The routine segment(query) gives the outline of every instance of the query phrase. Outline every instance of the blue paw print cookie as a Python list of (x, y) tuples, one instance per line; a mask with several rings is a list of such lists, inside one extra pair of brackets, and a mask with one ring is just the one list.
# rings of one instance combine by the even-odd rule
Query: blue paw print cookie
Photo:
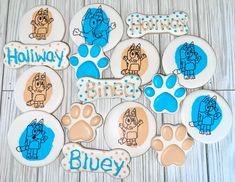
[(167, 76), (159, 75), (161, 74), (157, 74), (153, 77), (151, 85), (145, 87), (144, 92), (147, 98), (149, 98), (151, 102), (151, 108), (157, 113), (174, 113), (178, 111), (180, 102), (183, 100), (186, 95), (186, 90), (183, 86), (179, 85), (177, 76), (173, 74)]
[(70, 61), (71, 66), (74, 67), (75, 71), (75, 74), (76, 78), (86, 77), (101, 78), (102, 76), (102, 71), (106, 69), (108, 67), (109, 63), (109, 59), (105, 56), (101, 47), (97, 45), (93, 45), (81, 44), (78, 48), (78, 53), (74, 55), (71, 56), (69, 61)]

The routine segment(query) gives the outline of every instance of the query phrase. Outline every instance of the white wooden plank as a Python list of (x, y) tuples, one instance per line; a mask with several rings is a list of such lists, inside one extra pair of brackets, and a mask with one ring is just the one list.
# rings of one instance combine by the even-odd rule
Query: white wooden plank
[(213, 78), (204, 88), (219, 89), (235, 89), (234, 77), (235, 77), (234, 73), (235, 65), (234, 61), (235, 53), (234, 49), (235, 45), (234, 27), (235, 21), (235, 1), (231, 0), (224, 1), (218, 0), (198, 0), (198, 9), (199, 35), (203, 38), (207, 40), (212, 46), (217, 56), (217, 67), (216, 72)]
[[(235, 161), (235, 149), (234, 151), (235, 145), (235, 124), (234, 126), (235, 117), (233, 117), (232, 124), (233, 122), (232, 127), (229, 134), (221, 141), (217, 143), (213, 144), (208, 144), (207, 148), (208, 164), (208, 169), (209, 181), (218, 182), (223, 182), (234, 181)], [(235, 91), (219, 91), (218, 93), (226, 99), (232, 110), (232, 113), (235, 113)]]
[(0, 135), (1, 133), (0, 142), (1, 146), (0, 151), (0, 165), (1, 163), (0, 172), (0, 181), (20, 181), (29, 182), (36, 181), (37, 179), (37, 173), (38, 169), (37, 168), (33, 168), (25, 167), (15, 160), (8, 148), (7, 137), (8, 130), (11, 124), (17, 115), (19, 115), (19, 112), (15, 105), (14, 101), (13, 94), (12, 92), (7, 92), (3, 91), (2, 96), (2, 100), (1, 105), (5, 107), (1, 107), (0, 128)]
[[(1, 2), (0, 11), (0, 60), (3, 60), (3, 48), (5, 44), (6, 34), (7, 29), (6, 26), (7, 28), (8, 13), (8, 9), (9, 1), (7, 0), (2, 3)], [(0, 61), (0, 95), (2, 95), (1, 92), (2, 94), (3, 78), (4, 80), (3, 74), (4, 70), (4, 66), (2, 61)], [(2, 98), (0, 96), (0, 104)]]
[[(19, 23), (22, 17), (27, 11), (36, 6), (41, 4), (45, 4), (46, 0), (37, 0), (33, 1), (19, 0), (11, 0), (13, 1), (9, 1), (9, 7), (8, 16), (7, 21), (8, 19), (7, 25), (6, 38), (6, 42), (15, 41), (19, 41), (18, 34), (19, 27)], [(22, 72), (28, 68), (27, 66), (24, 67), (17, 70), (6, 67), (4, 69), (4, 73), (3, 90), (13, 90), (14, 88), (15, 83), (17, 79)]]

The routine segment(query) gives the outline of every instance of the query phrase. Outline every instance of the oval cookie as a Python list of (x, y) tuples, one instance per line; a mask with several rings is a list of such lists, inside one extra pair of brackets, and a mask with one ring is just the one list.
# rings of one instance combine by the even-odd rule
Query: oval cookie
[(41, 6), (37, 6), (30, 10), (23, 16), (19, 26), (19, 37), (21, 42), (27, 44), (47, 44), (51, 42), (57, 41), (61, 41), (63, 39), (65, 32), (65, 23), (63, 18), (59, 11), (53, 7), (47, 5), (43, 5)]
[(121, 40), (123, 32), (123, 22), (120, 16), (112, 7), (102, 4), (92, 4), (84, 7), (75, 15), (71, 21), (70, 26), (70, 35), (75, 44), (78, 45), (84, 43), (92, 45), (98, 45), (102, 47), (105, 52), (115, 47), (117, 43)]
[(129, 152), (131, 157), (136, 157), (143, 154), (150, 148), (152, 139), (155, 135), (156, 131), (156, 123), (154, 117), (150, 111), (145, 107), (141, 104), (136, 102), (125, 102), (118, 105), (111, 110), (105, 119), (104, 132), (105, 139), (109, 147), (113, 149), (116, 148), (120, 148), (125, 150)]
[(200, 90), (192, 93), (186, 97), (183, 103), (182, 108), (181, 114), (182, 118), (182, 121), (187, 128), (189, 133), (194, 139), (199, 141), (203, 143), (214, 143), (223, 139), (229, 132), (231, 128), (232, 122), (232, 113), (230, 108), (226, 101), (220, 95), (215, 92), (207, 90)]
[(149, 42), (145, 40), (141, 39), (129, 39), (121, 42), (116, 46), (110, 60), (111, 71), (116, 78), (120, 78), (127, 75), (136, 75), (140, 77), (142, 81), (142, 85), (146, 84), (146, 83), (150, 82), (154, 74), (158, 71), (160, 63), (160, 60), (158, 50)]
[(207, 83), (211, 78), (215, 72), (216, 64), (216, 56), (211, 46), (204, 40), (198, 37), (194, 36), (184, 36), (177, 38), (170, 43), (166, 49), (164, 53), (162, 62), (165, 73), (169, 74), (173, 73), (178, 75), (179, 81), (180, 84), (187, 88), (195, 88), (200, 87)]
[(16, 160), (20, 162), (21, 164), (32, 167), (38, 167), (47, 165), (55, 160), (58, 156), (64, 144), (64, 134), (60, 124), (58, 120), (53, 116), (45, 112), (39, 111), (31, 111), (24, 113), (17, 117), (12, 124), (8, 132), (8, 143), (11, 151)]
[(63, 84), (61, 79), (57, 73), (51, 69), (47, 67), (43, 66), (37, 66), (29, 69), (22, 73), (16, 83), (14, 92), (15, 102), (18, 108), (23, 112), (31, 110), (38, 110), (45, 111), (51, 113), (55, 111), (59, 106), (63, 100), (64, 92)]

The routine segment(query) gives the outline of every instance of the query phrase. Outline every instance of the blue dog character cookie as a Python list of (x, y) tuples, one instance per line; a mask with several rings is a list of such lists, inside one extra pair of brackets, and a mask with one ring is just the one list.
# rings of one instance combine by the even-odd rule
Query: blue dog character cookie
[(163, 68), (166, 74), (170, 74), (173, 73), (178, 75), (179, 81), (180, 84), (187, 88), (196, 88), (202, 86), (208, 82), (214, 74), (216, 66), (216, 56), (213, 50), (209, 44), (204, 40), (198, 37), (192, 36), (183, 36), (176, 39), (169, 44), (164, 53), (163, 58)]
[(101, 78), (103, 70), (105, 70), (109, 65), (109, 60), (105, 55), (101, 47), (97, 45), (93, 45), (81, 44), (78, 48), (78, 53), (74, 55), (71, 56), (69, 61), (70, 61), (71, 66), (75, 69), (75, 77), (77, 78), (86, 77)]
[(161, 74), (157, 74), (152, 78), (152, 83), (144, 88), (144, 92), (146, 97), (151, 101), (151, 107), (154, 112), (159, 113), (174, 113), (178, 111), (180, 103), (184, 98), (186, 95), (186, 89), (178, 83), (178, 79), (176, 75), (172, 74), (167, 76), (159, 75)]
[(85, 7), (80, 10), (73, 18), (70, 24), (70, 34), (73, 41), (78, 45), (85, 43), (91, 45), (97, 45), (102, 46), (105, 52), (113, 48), (120, 40), (122, 36), (123, 32), (123, 23), (121, 18), (119, 14), (112, 8), (106, 5), (102, 4), (93, 4)]
[(182, 121), (187, 128), (190, 135), (195, 139), (201, 142), (206, 143), (213, 143), (218, 141), (224, 138), (228, 133), (231, 127), (232, 115), (231, 110), (229, 106), (225, 100), (221, 96), (215, 92), (207, 90), (200, 90), (192, 93), (186, 97), (183, 103), (182, 108)]
[(32, 167), (38, 167), (46, 165), (50, 163), (56, 159), (60, 152), (64, 144), (64, 134), (59, 122), (55, 117), (45, 112), (41, 111), (31, 111), (24, 113), (16, 118), (12, 124), (8, 132), (8, 143), (11, 151), (13, 155), (18, 161), (24, 165)]

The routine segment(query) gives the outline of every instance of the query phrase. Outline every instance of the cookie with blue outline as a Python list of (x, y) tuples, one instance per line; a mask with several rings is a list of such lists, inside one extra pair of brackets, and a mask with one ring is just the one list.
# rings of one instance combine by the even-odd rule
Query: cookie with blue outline
[(180, 102), (185, 98), (186, 94), (186, 89), (178, 83), (178, 79), (176, 75), (175, 74), (167, 75), (169, 76), (164, 76), (160, 74), (156, 74), (153, 78), (151, 84), (144, 88), (144, 92), (146, 97), (150, 100), (151, 107), (154, 112), (159, 113), (174, 113), (178, 111), (179, 110)]
[(38, 167), (47, 165), (55, 160), (59, 155), (64, 145), (64, 133), (62, 128), (58, 120), (52, 115), (42, 111), (30, 111), (22, 114), (16, 118), (10, 127), (8, 134), (8, 143), (10, 150), (17, 161), (24, 165), (32, 167)]
[(72, 19), (70, 25), (70, 35), (75, 44), (78, 45), (85, 43), (91, 45), (98, 45), (102, 47), (105, 52), (115, 47), (117, 43), (121, 40), (123, 32), (123, 22), (119, 14), (111, 7), (104, 4), (92, 4), (86, 6), (79, 11)]
[(206, 84), (211, 78), (215, 72), (216, 64), (216, 56), (211, 46), (204, 40), (198, 37), (194, 36), (184, 36), (177, 38), (170, 43), (166, 49), (163, 56), (162, 62), (164, 71), (167, 75), (172, 73), (177, 74), (180, 84), (187, 88), (195, 88), (200, 87)]
[(219, 141), (223, 139), (229, 132), (231, 128), (232, 124), (232, 112), (228, 104), (222, 96), (215, 92), (208, 90), (199, 90), (194, 92), (193, 92), (186, 97), (182, 105), (181, 114), (182, 121), (187, 128), (189, 134), (196, 140), (203, 143), (214, 143)]
[(70, 65), (75, 69), (75, 77), (78, 79), (82, 77), (86, 77), (101, 78), (103, 70), (105, 70), (109, 65), (109, 61), (108, 57), (105, 56), (101, 47), (97, 45), (93, 45), (81, 44), (78, 48), (78, 53), (76, 54), (71, 56), (69, 60), (70, 61)]

